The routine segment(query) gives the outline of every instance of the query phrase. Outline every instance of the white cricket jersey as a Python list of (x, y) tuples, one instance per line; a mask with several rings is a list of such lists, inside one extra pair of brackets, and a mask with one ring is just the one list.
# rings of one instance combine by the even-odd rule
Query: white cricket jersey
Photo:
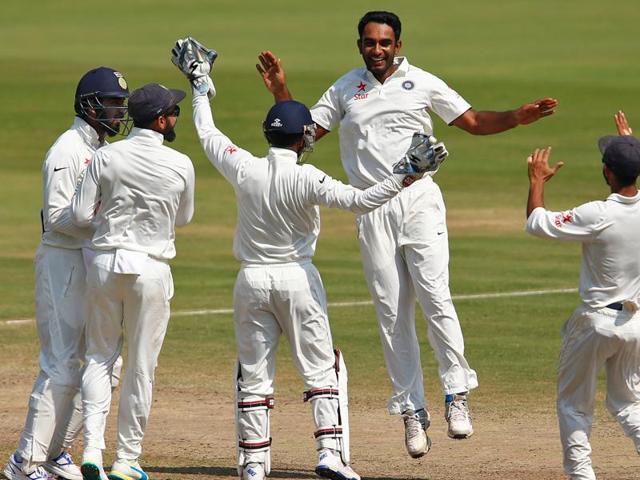
[(397, 70), (382, 84), (365, 67), (352, 70), (334, 83), (311, 109), (314, 122), (327, 130), (332, 130), (339, 124), (340, 147), (342, 163), (350, 183), (358, 188), (367, 188), (391, 174), (393, 164), (402, 158), (409, 147), (414, 132), (433, 133), (433, 126), (429, 111), (433, 111), (448, 124), (471, 108), (469, 103), (437, 77), (410, 64), (405, 57), (396, 57)]
[(617, 194), (612, 194), (604, 201), (593, 201), (564, 212), (552, 212), (540, 207), (533, 210), (526, 224), (526, 231), (541, 238), (581, 241), (583, 251), (579, 290), (583, 302), (591, 308), (602, 308), (614, 302), (640, 301), (640, 192), (633, 197), (627, 197)]
[(78, 225), (88, 225), (93, 221), (95, 232), (92, 239), (92, 248), (96, 250), (112, 250), (119, 249), (144, 253), (156, 259), (167, 260), (175, 257), (175, 226), (185, 225), (191, 220), (194, 209), (194, 169), (189, 157), (163, 145), (163, 135), (150, 129), (134, 128), (126, 139), (102, 148), (97, 152), (84, 177), (73, 200), (72, 209), (73, 220)]
[(288, 149), (270, 148), (267, 157), (259, 158), (238, 147), (214, 125), (210, 105), (206, 96), (195, 96), (193, 100), (193, 110), (195, 126), (207, 157), (233, 187), (237, 197), (237, 225), (233, 248), (235, 257), (242, 262), (264, 264), (296, 262), (309, 259), (313, 256), (320, 227), (319, 205), (350, 210), (356, 213), (366, 213), (378, 207), (397, 194), (403, 187), (393, 174), (369, 189), (363, 191), (344, 184), (311, 165), (297, 165), (297, 153)]
[(96, 150), (102, 146), (99, 141), (97, 132), (87, 123), (83, 119), (76, 117), (71, 128), (62, 134), (47, 152), (42, 169), (43, 184), (42, 235), (42, 243), (47, 245), (61, 248), (78, 249), (85, 245), (91, 237), (93, 230), (89, 227), (79, 227), (73, 224), (70, 213), (71, 200), (81, 176), (90, 162)]

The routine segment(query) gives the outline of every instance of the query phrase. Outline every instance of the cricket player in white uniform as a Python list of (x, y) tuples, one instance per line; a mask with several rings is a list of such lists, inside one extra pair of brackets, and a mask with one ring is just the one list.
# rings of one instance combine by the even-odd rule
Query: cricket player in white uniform
[(606, 374), (607, 407), (640, 452), (640, 283), (640, 195), (636, 183), (640, 170), (640, 141), (632, 135), (602, 137), (599, 142), (603, 163), (603, 175), (612, 192), (605, 200), (589, 202), (567, 211), (557, 212), (547, 210), (544, 205), (544, 183), (555, 175), (562, 163), (549, 167), (550, 148), (535, 150), (528, 160), (530, 187), (527, 208), (526, 231), (541, 238), (575, 241), (582, 243), (582, 260), (579, 289), (581, 302), (564, 324), (558, 372), (557, 407), (565, 472), (572, 480), (594, 480), (596, 476), (592, 467), (590, 440), (598, 373), (603, 366)]
[(293, 101), (277, 103), (268, 113), (263, 125), (265, 135), (270, 147), (267, 157), (259, 158), (237, 146), (214, 125), (207, 93), (213, 90), (207, 74), (215, 54), (198, 65), (190, 55), (194, 53), (189, 38), (178, 41), (173, 53), (173, 61), (194, 83), (193, 111), (196, 130), (208, 158), (233, 187), (236, 194), (238, 223), (234, 241), (234, 255), (241, 263), (234, 290), (234, 316), (238, 359), (236, 405), (238, 444), (238, 468), (241, 479), (263, 480), (270, 470), (270, 450), (269, 411), (273, 406), (276, 349), (280, 335), (284, 334), (291, 346), (293, 360), (304, 381), (304, 400), (311, 403), (319, 462), (314, 470), (319, 476), (336, 480), (360, 480), (359, 476), (349, 466), (349, 435), (347, 401), (347, 371), (340, 352), (334, 349), (327, 313), (326, 295), (319, 273), (311, 262), (320, 229), (319, 205), (349, 210), (362, 215), (375, 209), (401, 192), (404, 175), (390, 174), (367, 189), (361, 190), (341, 183), (313, 166), (299, 164), (300, 157), (314, 142), (314, 127), (310, 112), (303, 104)]
[(148, 480), (139, 463), (143, 437), (151, 406), (154, 373), (169, 319), (173, 285), (169, 262), (175, 255), (175, 227), (190, 223), (194, 208), (194, 171), (190, 158), (162, 144), (164, 140), (173, 141), (179, 109), (178, 104), (186, 94), (179, 90), (170, 90), (158, 84), (148, 84), (132, 93), (129, 99), (129, 113), (135, 125), (127, 138), (99, 150), (79, 186), (71, 205), (71, 216), (76, 226), (85, 227), (92, 223), (96, 228), (91, 242), (96, 255), (87, 273), (87, 300), (90, 308), (86, 328), (86, 354), (82, 385), (85, 429), (82, 474), (85, 480), (106, 480), (102, 462), (105, 425), (111, 400), (110, 371), (123, 346), (123, 328), (127, 335), (127, 364), (121, 387), (116, 455), (109, 477), (113, 480)]
[[(430, 443), (426, 430), (431, 422), (425, 402), (419, 345), (415, 328), (415, 300), (420, 303), (428, 325), (428, 338), (438, 361), (440, 378), (445, 396), (448, 435), (453, 438), (468, 438), (473, 432), (466, 394), (478, 385), (476, 374), (465, 359), (463, 335), (450, 293), (448, 267), (449, 255), (445, 205), (439, 188), (430, 175), (425, 176), (381, 208), (356, 219), (365, 274), (378, 316), (380, 337), (392, 388), (388, 409), (391, 414), (402, 414), (405, 422), (405, 440), (408, 453), (416, 459), (428, 452)], [(311, 109), (319, 138), (339, 126), (341, 160), (351, 185), (363, 190), (386, 177), (391, 171), (392, 164), (407, 148), (415, 131), (422, 131), (431, 136), (433, 128), (430, 111), (450, 125), (454, 125), (475, 135), (492, 134), (533, 122), (552, 113), (558, 101), (548, 98), (526, 104), (515, 110), (502, 112), (476, 111), (455, 91), (439, 78), (410, 64), (407, 58), (399, 56), (401, 25), (398, 16), (388, 12), (369, 12), (359, 21), (357, 45), (366, 67), (352, 70), (336, 81)], [(280, 62), (271, 52), (262, 52), (257, 68), (277, 102), (291, 98)]]
[(104, 145), (106, 136), (115, 136), (120, 130), (126, 110), (124, 103), (129, 94), (127, 84), (121, 72), (105, 67), (89, 70), (79, 81), (75, 95), (75, 119), (71, 128), (61, 135), (46, 154), (42, 170), (43, 179), (42, 240), (35, 259), (36, 287), (35, 291), (37, 328), (40, 342), (39, 373), (31, 393), (27, 417), (17, 450), (11, 457), (3, 473), (10, 480), (45, 480), (49, 473), (71, 480), (81, 480), (80, 471), (67, 452), (82, 426), (80, 391), (81, 371), (84, 351), (85, 301), (85, 267), (82, 250), (93, 232), (90, 226), (79, 228), (71, 222), (70, 203), (77, 184), (97, 149)]

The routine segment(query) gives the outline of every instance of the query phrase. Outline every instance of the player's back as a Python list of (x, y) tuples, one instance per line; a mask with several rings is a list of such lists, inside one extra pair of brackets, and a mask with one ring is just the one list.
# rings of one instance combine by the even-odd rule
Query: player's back
[(601, 216), (602, 227), (592, 241), (585, 242), (583, 264), (581, 276), (589, 276), (588, 283), (590, 287), (589, 297), (600, 298), (609, 303), (625, 301), (640, 296), (640, 235), (640, 193), (633, 197), (627, 197), (617, 194), (612, 194), (603, 202), (591, 202)]
[(93, 248), (104, 250), (119, 248), (146, 252), (155, 257), (169, 259), (175, 256), (174, 238), (175, 234), (174, 228), (184, 192), (193, 181), (193, 168), (188, 157), (162, 144), (162, 134), (146, 129), (134, 129), (128, 138), (102, 149), (96, 157), (102, 199), (96, 219), (96, 232), (93, 238)]
[(307, 260), (313, 256), (320, 227), (319, 207), (310, 201), (308, 193), (308, 170), (314, 168), (297, 165), (297, 154), (292, 150), (277, 148), (271, 148), (266, 158), (254, 157), (248, 161), (238, 176), (235, 188), (238, 204), (238, 222), (234, 244), (234, 253), (237, 259), (246, 263), (283, 263)]

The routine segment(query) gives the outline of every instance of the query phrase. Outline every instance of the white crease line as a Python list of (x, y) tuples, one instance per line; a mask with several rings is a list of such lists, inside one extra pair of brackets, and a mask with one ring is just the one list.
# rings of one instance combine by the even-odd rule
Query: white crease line
[[(574, 293), (579, 290), (576, 288), (565, 288), (563, 289), (533, 290), (506, 292), (490, 293), (470, 294), (452, 295), (453, 300), (461, 300), (484, 299), (535, 296), (551, 294)], [(171, 316), (187, 316), (208, 315), (229, 314), (233, 314), (233, 309), (203, 309), (201, 310), (186, 310), (173, 312)], [(373, 305), (371, 300), (363, 301), (335, 302), (327, 304), (331, 308)]]
[[(578, 292), (577, 288), (566, 288), (562, 289), (532, 290), (507, 292), (453, 295), (453, 300), (465, 300), (503, 298), (536, 296), (552, 294), (573, 293)], [(233, 314), (233, 309), (224, 308), (226, 309), (214, 309), (180, 310), (171, 313), (171, 317), (214, 315)], [(327, 304), (331, 308), (335, 308), (373, 305), (371, 300), (363, 301), (337, 302)], [(34, 319), (18, 319), (10, 320), (0, 321), (0, 325), (20, 325), (33, 323)]]

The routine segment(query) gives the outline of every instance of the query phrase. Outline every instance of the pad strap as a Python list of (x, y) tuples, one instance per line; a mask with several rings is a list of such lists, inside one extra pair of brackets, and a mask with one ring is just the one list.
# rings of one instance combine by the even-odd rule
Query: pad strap
[(315, 400), (319, 398), (332, 398), (339, 399), (339, 390), (334, 388), (315, 388), (307, 391), (303, 392), (303, 401), (305, 402)]
[(254, 452), (268, 451), (272, 443), (272, 438), (264, 439), (252, 440), (239, 440), (238, 445), (240, 449), (247, 450)]
[(256, 400), (238, 400), (237, 407), (240, 412), (245, 412), (259, 410), (264, 410), (273, 409), (275, 405), (275, 400), (273, 396), (269, 396), (262, 399)]
[(338, 438), (342, 437), (343, 430), (341, 426), (331, 426), (329, 427), (322, 427), (318, 429), (314, 432), (314, 438), (318, 439), (321, 438)]

